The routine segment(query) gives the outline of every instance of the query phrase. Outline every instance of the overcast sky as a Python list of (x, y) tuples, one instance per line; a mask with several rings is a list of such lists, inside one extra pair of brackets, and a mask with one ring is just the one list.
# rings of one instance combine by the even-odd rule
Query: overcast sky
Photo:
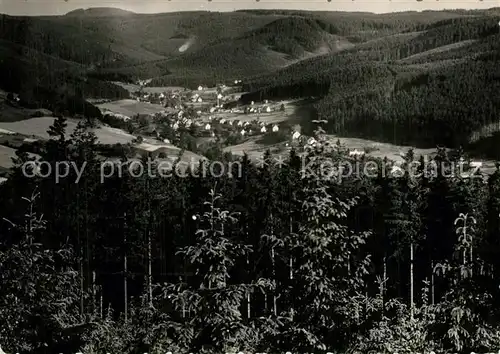
[(324, 0), (211, 0), (167, 0), (0, 0), (0, 13), (15, 15), (61, 15), (78, 8), (101, 7), (116, 7), (141, 13), (153, 13), (177, 11), (201, 10), (216, 11), (232, 11), (238, 9), (295, 9), (329, 11), (363, 11), (380, 13), (412, 10), (416, 11), (430, 9), (434, 10), (463, 8), (468, 9), (484, 9), (500, 6), (500, 0), (424, 0), (420, 2), (413, 0), (334, 0), (330, 2)]

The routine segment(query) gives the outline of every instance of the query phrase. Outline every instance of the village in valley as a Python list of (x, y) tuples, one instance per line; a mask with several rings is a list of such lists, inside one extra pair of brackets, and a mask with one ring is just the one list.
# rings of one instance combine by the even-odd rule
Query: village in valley
[[(100, 150), (98, 154), (108, 160), (119, 161), (125, 154), (130, 162), (144, 157), (172, 162), (178, 159), (195, 167), (201, 160), (208, 160), (223, 153), (227, 156), (240, 157), (246, 154), (255, 162), (261, 160), (266, 150), (276, 156), (286, 157), (293, 146), (300, 155), (305, 145), (313, 145), (316, 139), (303, 133), (301, 124), (304, 119), (295, 113), (301, 101), (295, 100), (251, 102), (247, 104), (242, 103), (241, 80), (235, 80), (231, 85), (221, 84), (214, 87), (207, 87), (201, 84), (194, 90), (183, 87), (149, 87), (149, 80), (140, 80), (135, 84), (112, 82), (130, 91), (130, 98), (118, 100), (87, 99), (101, 111), (102, 117), (96, 124), (95, 130)], [(54, 114), (46, 109), (29, 110), (18, 105), (19, 97), (2, 92), (0, 96), (4, 115), (24, 115), (24, 120), (4, 119), (0, 123), (0, 181), (6, 181), (6, 173), (13, 164), (17, 149), (22, 148), (35, 158), (41, 141), (48, 138), (47, 131), (55, 119)], [(407, 146), (400, 146), (363, 139), (349, 138), (328, 135), (333, 143), (346, 150), (351, 159), (358, 159), (365, 155), (377, 158), (388, 158), (395, 163), (394, 169), (403, 162), (403, 156), (412, 148), (417, 156), (432, 156), (436, 149), (417, 149)], [(478, 162), (485, 172), (494, 171), (494, 161)], [(78, 117), (68, 118), (68, 135), (77, 127)]]
[[(119, 161), (125, 151), (131, 160), (145, 156), (155, 159), (166, 159), (173, 161), (180, 157), (183, 161), (196, 164), (202, 159), (210, 158), (210, 149), (218, 149), (236, 156), (241, 156), (246, 153), (254, 160), (260, 158), (267, 149), (276, 154), (287, 153), (292, 146), (300, 147), (308, 139), (301, 135), (300, 122), (292, 118), (295, 107), (293, 101), (272, 102), (267, 100), (243, 105), (239, 101), (242, 94), (239, 89), (242, 80), (235, 80), (233, 87), (222, 84), (212, 88), (201, 85), (195, 90), (179, 87), (147, 87), (148, 80), (141, 80), (136, 85), (114, 82), (130, 91), (130, 98), (119, 100), (87, 99), (102, 111), (102, 119), (96, 123), (95, 131), (101, 150), (99, 154), (108, 159)], [(4, 119), (0, 123), (0, 146), (2, 150), (0, 169), (7, 170), (11, 165), (16, 149), (22, 147), (33, 156), (37, 156), (35, 146), (48, 137), (47, 131), (55, 119), (55, 115), (47, 109), (29, 110), (18, 105), (18, 98), (3, 92), (0, 96), (4, 114), (15, 114), (24, 115), (24, 120)], [(68, 118), (68, 135), (77, 127), (78, 117)], [(309, 137), (309, 142), (315, 140)]]
[[(239, 101), (242, 93), (237, 91), (242, 80), (235, 80), (235, 87), (222, 84), (212, 88), (201, 85), (195, 90), (177, 87), (155, 88), (141, 87), (130, 93), (133, 99), (106, 103), (100, 105), (105, 121), (112, 126), (122, 127), (123, 123), (131, 125), (140, 124), (135, 133), (143, 135), (138, 136), (139, 142), (135, 148), (151, 151), (151, 145), (160, 149), (167, 148), (171, 145), (195, 152), (202, 152), (214, 144), (219, 144), (224, 150), (237, 155), (254, 152), (261, 149), (272, 148), (274, 152), (279, 152), (294, 142), (300, 142), (300, 124), (293, 124), (289, 118), (294, 108), (292, 101), (272, 102), (266, 100), (260, 103), (252, 102), (248, 105), (242, 105)], [(135, 110), (126, 107), (136, 107), (142, 104), (162, 110), (147, 114), (141, 112), (131, 115)]]
[[(212, 156), (218, 156), (221, 152), (227, 156), (240, 157), (245, 154), (255, 162), (261, 161), (266, 150), (275, 156), (286, 157), (293, 146), (300, 155), (305, 145), (314, 145), (314, 137), (303, 134), (301, 123), (303, 118), (294, 113), (301, 102), (296, 100), (251, 102), (247, 104), (241, 103), (241, 80), (235, 80), (232, 85), (221, 84), (216, 87), (199, 86), (194, 90), (182, 87), (148, 87), (149, 80), (141, 80), (134, 84), (114, 82), (130, 91), (130, 98), (115, 101), (99, 99), (88, 99), (101, 110), (102, 116), (95, 129), (100, 149), (99, 154), (106, 159), (118, 162), (126, 154), (130, 162), (145, 156), (151, 159), (173, 161), (179, 160), (194, 166), (201, 160), (210, 160)], [(19, 98), (3, 92), (0, 97), (3, 102), (3, 112), (12, 115), (30, 115), (29, 119), (0, 121), (0, 181), (5, 181), (8, 169), (12, 166), (17, 149), (22, 148), (35, 158), (41, 141), (48, 138), (47, 131), (55, 119), (54, 114), (46, 109), (29, 110), (18, 106)], [(419, 156), (431, 157), (436, 153), (436, 149), (421, 149), (378, 142), (370, 140), (327, 135), (332, 143), (347, 151), (351, 159), (359, 159), (366, 155), (375, 158), (387, 158), (394, 163), (393, 172), (397, 172), (404, 159), (404, 155), (411, 149)], [(494, 161), (472, 161), (485, 172), (490, 173), (496, 169)], [(68, 135), (77, 127), (78, 119), (68, 118)]]

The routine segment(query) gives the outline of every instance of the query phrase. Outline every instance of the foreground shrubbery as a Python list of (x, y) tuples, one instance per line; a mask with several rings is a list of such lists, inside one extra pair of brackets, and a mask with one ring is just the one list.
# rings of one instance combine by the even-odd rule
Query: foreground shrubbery
[[(263, 167), (256, 167), (243, 157), (241, 174), (216, 178), (200, 175), (162, 179), (144, 175), (133, 178), (129, 171), (101, 182), (94, 136), (83, 121), (70, 139), (64, 138), (65, 120), (59, 117), (49, 131), (52, 138), (39, 153), (48, 163), (65, 160), (88, 164), (77, 184), (73, 172), (57, 184), (49, 178), (23, 178), (20, 167), (29, 157), (20, 151), (10, 178), (2, 187), (3, 222), (0, 255), (0, 343), (6, 352), (54, 353), (83, 351), (87, 353), (226, 352), (336, 352), (357, 351), (420, 352), (426, 350), (458, 352), (491, 351), (499, 346), (498, 286), (496, 282), (500, 201), (499, 172), (493, 174), (486, 185), (481, 178), (413, 177), (407, 174), (396, 178), (345, 177), (339, 184), (332, 169), (336, 164), (348, 161), (347, 151), (340, 145), (330, 145), (319, 131), (316, 144), (305, 146), (307, 170), (301, 170), (301, 159), (292, 151), (286, 166), (277, 167), (268, 153)], [(442, 149), (435, 160), (450, 161)], [(406, 164), (414, 158), (410, 151)]]

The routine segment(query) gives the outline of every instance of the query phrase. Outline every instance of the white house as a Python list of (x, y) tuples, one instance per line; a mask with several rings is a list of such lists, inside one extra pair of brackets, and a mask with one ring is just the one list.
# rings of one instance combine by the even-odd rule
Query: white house
[(214, 113), (216, 111), (216, 107), (211, 107), (210, 109), (210, 113)]
[(272, 129), (273, 132), (278, 132), (279, 131), (279, 127), (276, 125), (274, 125)]
[(244, 125), (243, 124), (242, 120), (241, 122), (240, 120), (237, 125), (240, 126)]
[(315, 139), (312, 137), (308, 139), (307, 144), (313, 146), (317, 143), (316, 139)]
[(163, 139), (163, 143), (168, 144), (170, 144), (171, 143), (169, 139)]
[(251, 124), (247, 121), (248, 122), (246, 122), (242, 125), (245, 127)]
[(196, 113), (199, 115), (203, 114), (202, 113), (201, 109), (200, 111), (199, 109)]
[(243, 137), (246, 133), (246, 132), (243, 128), (243, 131), (242, 129), (240, 133)]
[(392, 165), (391, 172), (389, 173), (395, 177), (402, 177), (404, 175), (404, 171), (400, 166), (394, 165), (393, 167)]
[(172, 127), (175, 131), (176, 130), (180, 127), (179, 126), (178, 122), (175, 122)]
[(355, 150), (349, 152), (349, 156), (359, 156), (364, 155), (364, 152), (360, 151), (356, 149), (353, 149)]
[(223, 95), (219, 93), (217, 96), (217, 99), (222, 99), (223, 97)]
[(265, 109), (267, 113), (270, 113), (271, 111), (271, 109), (268, 105)]
[(165, 98), (164, 92), (163, 94), (162, 92), (159, 96), (160, 100), (161, 99)]
[(198, 97), (197, 102), (199, 103), (203, 102), (202, 98), (200, 97)]
[(254, 105), (254, 101), (251, 101), (251, 105)]
[(233, 121), (228, 121), (227, 123), (232, 126), (233, 125)]
[(264, 126), (263, 126), (260, 131), (262, 132), (260, 133), (266, 133), (267, 131), (266, 127)]
[(210, 130), (211, 129), (211, 125), (207, 123), (205, 126), (205, 130)]
[(268, 100), (265, 100), (265, 104), (268, 104)]
[(297, 139), (302, 135), (298, 132), (294, 132), (292, 136), (292, 139)]
[(220, 124), (223, 124), (227, 121), (225, 119), (221, 119), (220, 122)]
[(198, 91), (202, 91), (203, 90), (203, 86), (199, 85), (201, 86), (198, 86)]

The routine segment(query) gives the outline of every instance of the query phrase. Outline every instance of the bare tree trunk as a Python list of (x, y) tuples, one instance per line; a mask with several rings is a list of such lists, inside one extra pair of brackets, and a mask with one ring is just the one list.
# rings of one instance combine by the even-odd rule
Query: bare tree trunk
[(125, 228), (124, 233), (124, 279), (123, 277), (124, 285), (124, 311), (125, 321), (129, 320), (128, 319), (128, 287), (127, 280), (128, 274), (127, 253), (127, 240), (126, 219), (126, 212), (124, 215), (124, 224)]
[(92, 271), (92, 282), (93, 304), (92, 302), (93, 310), (94, 314), (97, 314), (97, 301), (96, 282), (96, 272), (94, 271)]
[(383, 261), (383, 281), (384, 279), (383, 288), (383, 296), (385, 296), (386, 291), (385, 282), (387, 279), (387, 258), (385, 254)]
[(100, 288), (100, 318), (103, 319), (103, 294), (102, 285)]
[[(275, 255), (274, 246), (271, 250), (272, 267), (273, 275), (273, 279), (276, 283), (277, 280), (276, 279), (275, 260)], [(276, 317), (277, 315), (277, 304), (276, 289), (274, 289), (273, 292), (273, 312)]]
[[(275, 254), (274, 245), (271, 249), (272, 274), (273, 280), (275, 283), (277, 286), (276, 271), (275, 258)], [(277, 315), (277, 304), (276, 289), (276, 285), (273, 291), (273, 312), (276, 317)], [(271, 212), (271, 235), (274, 236), (274, 222), (273, 215)], [(267, 294), (266, 296), (266, 311), (267, 309)]]
[(80, 310), (82, 321), (84, 318), (84, 277), (83, 256), (82, 254), (79, 261), (80, 281)]
[(151, 308), (153, 303), (152, 288), (152, 262), (151, 257), (152, 259), (151, 240), (151, 235), (149, 229), (148, 232), (148, 256), (147, 254), (148, 262), (148, 289), (149, 305)]
[(473, 249), (472, 240), (471, 238), (470, 254), (470, 261), (471, 277), (473, 273)]
[[(368, 317), (368, 312), (369, 314), (368, 307), (368, 301), (366, 301), (365, 304), (365, 321)], [(368, 291), (365, 290), (365, 297), (367, 300), (368, 298)], [(365, 286), (365, 288), (366, 290), (367, 286)]]
[[(186, 307), (184, 299), (182, 301), (182, 318), (186, 318)], [(185, 269), (184, 272), (184, 282), (182, 276), (179, 277), (179, 283), (187, 283), (187, 279)]]
[[(467, 256), (466, 258), (466, 253), (467, 251), (464, 247), (463, 254), (463, 265), (465, 269), (466, 260)], [(460, 277), (462, 280), (463, 276), (462, 272), (460, 272), (460, 273)]]
[(347, 263), (347, 268), (348, 274), (350, 277), (351, 271), (350, 256), (350, 255), (349, 253)]
[[(247, 292), (247, 318), (250, 319), (251, 317), (251, 297), (250, 292)], [(247, 255), (246, 264), (247, 264), (247, 268), (249, 271), (250, 267), (249, 260), (249, 256)]]
[(399, 298), (403, 298), (402, 293), (401, 273), (401, 262), (398, 256), (397, 261), (397, 271), (398, 277), (397, 275), (397, 280), (398, 288), (397, 286), (398, 296)]
[(386, 289), (386, 285), (385, 285), (388, 279), (387, 276), (387, 259), (386, 255), (384, 255), (383, 262), (383, 272), (382, 287), (381, 291), (382, 307), (382, 311), (384, 311), (385, 307), (385, 299)]
[(431, 297), (431, 304), (434, 305), (435, 301), (435, 288), (434, 271), (434, 263), (435, 262), (431, 261)]
[(413, 241), (411, 241), (410, 246), (410, 319), (413, 320), (414, 306), (414, 254), (414, 246)]
[[(81, 243), (80, 232), (80, 216), (78, 213), (76, 217), (77, 223), (77, 243), (79, 251), (79, 256), (78, 263), (80, 279), (80, 315), (83, 322), (84, 319), (84, 286), (83, 261), (83, 251)], [(77, 197), (77, 206), (79, 210), (79, 204), (79, 196), (80, 194), (78, 192)]]
[[(293, 255), (290, 255), (289, 264), (289, 279), (292, 280), (293, 280)], [(293, 221), (291, 215), (290, 218), (290, 236), (293, 232)], [(293, 300), (293, 299), (292, 300), (292, 305), (290, 313), (291, 313), (291, 318), (293, 322), (294, 315)]]

